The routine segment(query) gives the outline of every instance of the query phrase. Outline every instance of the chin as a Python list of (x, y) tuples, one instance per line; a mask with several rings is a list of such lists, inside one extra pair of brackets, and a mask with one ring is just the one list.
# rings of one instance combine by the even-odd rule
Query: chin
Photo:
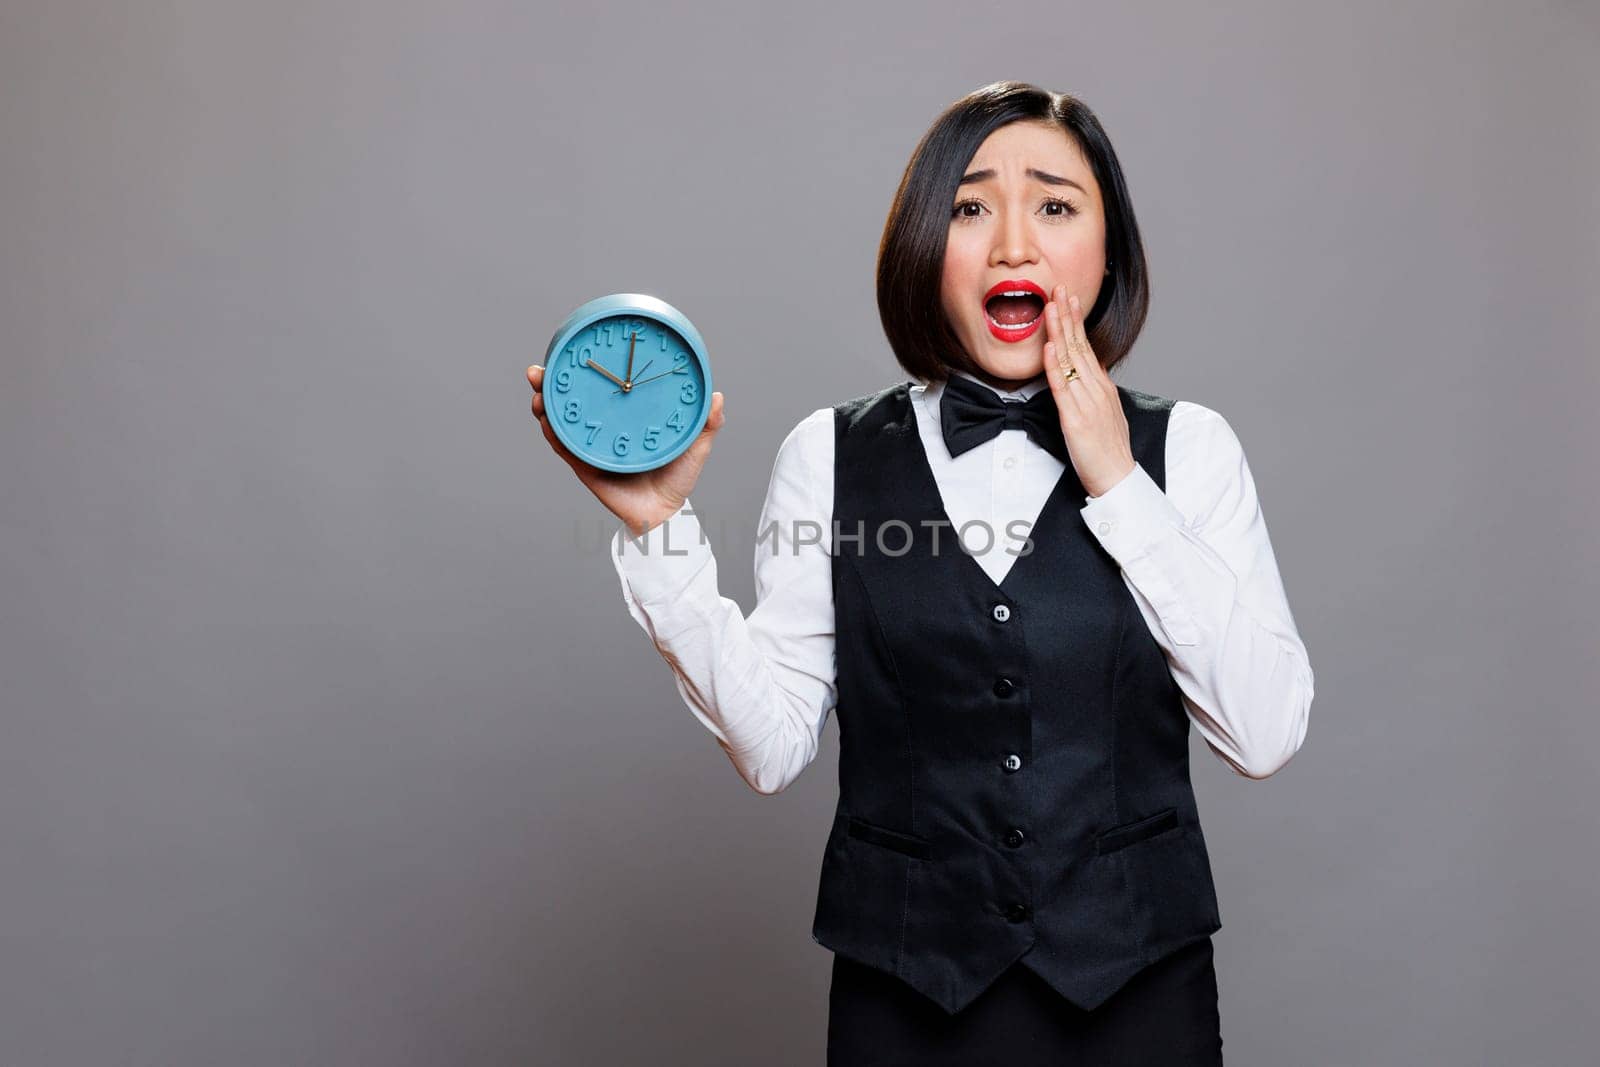
[(1041, 348), (1035, 345), (1018, 351), (1019, 346), (1007, 346), (1007, 351), (1003, 353), (987, 352), (976, 361), (983, 370), (994, 377), (1018, 381), (1028, 380), (1043, 373)]

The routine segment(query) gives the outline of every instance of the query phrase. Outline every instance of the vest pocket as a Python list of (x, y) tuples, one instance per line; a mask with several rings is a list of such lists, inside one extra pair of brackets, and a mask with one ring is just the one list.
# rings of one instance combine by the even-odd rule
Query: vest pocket
[(1191, 823), (1157, 835), (1138, 847), (1117, 851), (1113, 861), (1123, 867), (1130, 892), (1131, 925), (1146, 956), (1155, 960), (1173, 948), (1221, 928), (1221, 924), (1207, 850), (1199, 825)]
[(1168, 807), (1150, 816), (1114, 827), (1101, 833), (1096, 840), (1096, 853), (1101, 854), (1109, 853), (1175, 828), (1179, 824), (1176, 807)]
[(930, 859), (932, 850), (931, 844), (927, 839), (878, 826), (853, 816), (848, 821), (848, 835), (915, 858)]

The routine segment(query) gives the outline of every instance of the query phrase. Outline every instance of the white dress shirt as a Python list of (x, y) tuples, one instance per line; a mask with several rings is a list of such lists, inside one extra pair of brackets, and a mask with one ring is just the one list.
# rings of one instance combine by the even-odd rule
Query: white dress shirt
[[(1164, 653), (1193, 725), (1218, 757), (1243, 777), (1264, 778), (1284, 766), (1305, 739), (1314, 676), (1290, 611), (1242, 445), (1220, 413), (1192, 402), (1177, 401), (1171, 411), (1165, 445), (1166, 493), (1138, 466), (1100, 497), (1086, 497), (1080, 513), (1088, 528), (1120, 566), (1125, 583)], [(760, 793), (778, 793), (794, 781), (815, 756), (826, 718), (837, 702), (831, 539), (834, 468), (834, 412), (824, 406), (803, 419), (780, 445), (759, 523), (754, 565), (757, 605), (747, 618), (736, 602), (719, 594), (715, 556), (689, 503), (638, 539), (620, 522), (610, 544), (625, 603), (672, 671), (682, 699), (723, 748), (746, 783)], [(997, 584), (1022, 550), (1014, 520), (1030, 529), (1065, 466), (1016, 427), (952, 459), (943, 441), (938, 407), (942, 382), (910, 387), (921, 440), (953, 530), (980, 519), (964, 544)], [(1049, 386), (1043, 375), (1014, 391), (995, 392), (1022, 400)]]

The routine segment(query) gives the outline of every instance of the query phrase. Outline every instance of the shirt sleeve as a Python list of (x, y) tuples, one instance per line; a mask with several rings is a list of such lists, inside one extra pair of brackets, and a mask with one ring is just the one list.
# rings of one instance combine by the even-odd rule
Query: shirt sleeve
[[(639, 539), (619, 522), (611, 551), (625, 603), (672, 672), (679, 693), (688, 708), (713, 735), (747, 784), (759, 793), (774, 794), (788, 787), (815, 757), (824, 725), (837, 700), (831, 557), (824, 533), (831, 525), (833, 409), (823, 407), (798, 424), (779, 447), (757, 529), (754, 566), (757, 605), (747, 618), (735, 601), (719, 594), (716, 560), (690, 503)], [(818, 471), (830, 472), (825, 496), (820, 492)]]
[(1315, 678), (1288, 604), (1248, 463), (1235, 433), (1220, 413), (1182, 400), (1171, 411), (1167, 439), (1166, 494), (1140, 465), (1100, 497), (1088, 497), (1081, 513), (1093, 534), (1122, 567), (1124, 580), (1167, 659), (1192, 721), (1213, 752), (1238, 774), (1259, 780), (1279, 771), (1304, 743)]

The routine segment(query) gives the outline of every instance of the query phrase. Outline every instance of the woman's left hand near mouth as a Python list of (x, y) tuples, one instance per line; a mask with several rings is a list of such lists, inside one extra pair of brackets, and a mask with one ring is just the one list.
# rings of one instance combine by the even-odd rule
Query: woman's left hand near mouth
[[(1083, 324), (1083, 311), (1076, 295), (1068, 299), (1065, 285), (1059, 285), (1045, 308), (1047, 337), (1043, 359), (1045, 373), (1055, 399), (1069, 454), (1082, 486), (1092, 496), (1100, 496), (1120, 482), (1135, 468), (1127, 420), (1116, 388), (1090, 346)], [(1077, 368), (1079, 377), (1066, 382), (1063, 362)]]

